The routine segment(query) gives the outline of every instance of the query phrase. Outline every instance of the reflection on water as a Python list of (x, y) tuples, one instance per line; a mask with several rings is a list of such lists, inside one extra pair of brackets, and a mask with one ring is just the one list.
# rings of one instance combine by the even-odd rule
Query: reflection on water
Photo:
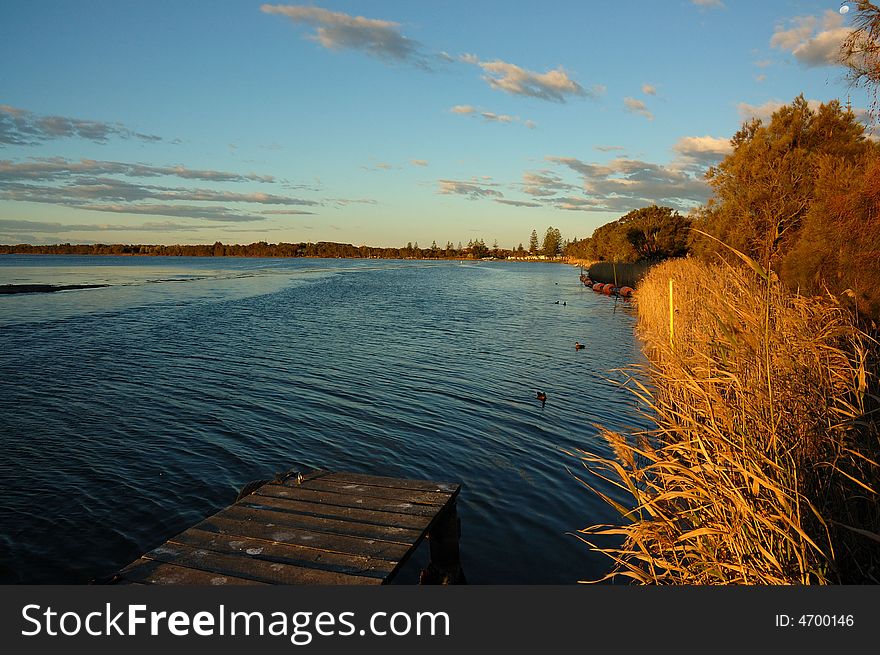
[[(596, 440), (594, 422), (616, 427), (640, 424), (630, 397), (605, 379), (609, 370), (638, 360), (631, 313), (581, 287), (575, 269), (561, 265), (442, 262), (32, 256), (0, 257), (0, 283), (110, 283), (109, 288), (0, 297), (0, 489), (0, 581), (79, 582), (113, 571), (175, 533), (231, 502), (242, 484), (294, 465), (461, 482), (462, 556), (469, 581), (477, 583), (567, 583), (601, 574), (608, 564), (566, 532), (614, 518), (606, 506), (583, 489), (565, 468), (578, 465), (562, 449), (587, 446), (606, 451)], [(547, 393), (546, 405), (535, 398), (537, 389)], [(575, 340), (589, 347), (577, 353)]]

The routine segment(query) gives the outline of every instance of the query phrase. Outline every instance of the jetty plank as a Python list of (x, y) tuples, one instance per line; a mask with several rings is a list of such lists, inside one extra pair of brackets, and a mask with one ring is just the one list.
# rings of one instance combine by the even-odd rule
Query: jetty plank
[(407, 545), (393, 542), (325, 533), (285, 526), (263, 524), (227, 518), (225, 512), (205, 520), (194, 527), (207, 531), (240, 537), (250, 536), (268, 541), (305, 546), (333, 552), (394, 560), (405, 557), (407, 552)]
[(167, 542), (146, 554), (144, 558), (190, 568), (195, 568), (222, 576), (233, 576), (246, 579), (277, 584), (380, 584), (382, 580), (372, 577), (351, 575), (338, 572), (266, 561), (252, 557), (244, 557)]
[(334, 534), (385, 540), (405, 544), (419, 538), (421, 531), (404, 528), (346, 521), (272, 509), (249, 506), (241, 501), (224, 511), (224, 516), (238, 520), (255, 522), (282, 527), (293, 527)]
[(428, 517), (433, 517), (436, 513), (435, 507), (430, 505), (423, 505), (397, 500), (368, 497), (346, 493), (339, 493), (278, 485), (266, 485), (253, 492), (257, 496), (266, 496), (282, 498), (320, 504), (326, 509), (331, 508), (358, 508)]
[(273, 481), (251, 483), (236, 502), (166, 541), (117, 573), (111, 581), (120, 584), (320, 584), (371, 585), (388, 583), (426, 536), (431, 538), (432, 565), (422, 575), (427, 580), (464, 581), (458, 561), (458, 521), (455, 506), (460, 484), (402, 479), (356, 473), (317, 471), (307, 475), (279, 476)]
[(243, 554), (268, 561), (320, 568), (358, 575), (365, 575), (383, 578), (394, 569), (394, 561), (360, 555), (338, 553), (295, 544), (282, 543), (247, 537), (207, 532), (193, 528), (169, 540), (170, 542), (228, 554)]
[(200, 585), (260, 585), (264, 583), (232, 576), (221, 576), (213, 573), (144, 558), (140, 558), (120, 571), (119, 575), (123, 584), (177, 584)]
[[(431, 492), (391, 488), (357, 484), (353, 482), (348, 483), (329, 480), (321, 478), (305, 483), (305, 488), (375, 498), (381, 498), (405, 502), (428, 505), (443, 506), (455, 493), (441, 492)], [(285, 486), (292, 486), (288, 481)]]
[(333, 506), (263, 495), (254, 494), (240, 501), (243, 506), (262, 508), (269, 508), (318, 517), (348, 520), (377, 525), (421, 530), (427, 528), (430, 522), (430, 517), (359, 508)]

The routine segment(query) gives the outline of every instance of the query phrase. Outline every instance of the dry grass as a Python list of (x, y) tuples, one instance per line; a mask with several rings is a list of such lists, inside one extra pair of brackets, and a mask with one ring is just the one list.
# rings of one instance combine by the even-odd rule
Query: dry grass
[[(580, 538), (615, 561), (610, 577), (623, 576), (644, 584), (792, 584), (880, 582), (880, 474), (877, 418), (876, 341), (855, 327), (850, 313), (833, 301), (792, 295), (752, 262), (740, 267), (681, 259), (655, 266), (641, 282), (637, 291), (638, 327), (650, 363), (639, 377), (652, 381), (649, 388), (633, 378), (631, 389), (639, 396), (656, 428), (644, 433), (626, 435), (601, 430), (617, 456), (610, 460), (582, 450), (577, 453), (589, 473), (582, 482), (595, 491), (590, 476), (600, 477), (633, 497), (626, 507), (604, 496), (622, 515), (621, 525), (595, 525), (580, 531)], [(615, 549), (595, 546), (595, 535), (616, 535), (623, 543)], [(668, 279), (674, 279), (674, 336), (670, 344)]]

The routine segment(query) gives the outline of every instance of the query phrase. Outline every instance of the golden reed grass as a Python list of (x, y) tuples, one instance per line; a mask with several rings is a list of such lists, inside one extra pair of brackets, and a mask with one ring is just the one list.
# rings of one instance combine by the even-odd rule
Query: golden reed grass
[[(876, 341), (856, 327), (849, 312), (831, 299), (806, 298), (791, 293), (750, 259), (745, 266), (707, 264), (691, 259), (672, 260), (654, 267), (640, 283), (637, 293), (638, 329), (649, 363), (630, 379), (629, 388), (639, 397), (656, 428), (626, 435), (599, 428), (617, 456), (609, 459), (581, 449), (576, 452), (589, 473), (580, 481), (611, 503), (621, 514), (621, 525), (594, 525), (578, 532), (583, 541), (612, 559), (615, 566), (605, 579), (622, 576), (643, 584), (810, 584), (880, 582), (880, 477), (876, 379)], [(595, 489), (593, 475), (631, 495), (633, 503), (621, 504)], [(674, 339), (669, 336), (669, 279), (673, 279)], [(614, 536), (617, 547), (596, 546), (597, 535)]]

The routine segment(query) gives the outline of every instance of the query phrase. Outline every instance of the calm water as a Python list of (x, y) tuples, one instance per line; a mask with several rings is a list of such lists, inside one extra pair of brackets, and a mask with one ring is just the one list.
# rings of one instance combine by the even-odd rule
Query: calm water
[[(613, 512), (567, 472), (579, 464), (562, 450), (578, 447), (606, 450), (595, 436), (594, 422), (617, 428), (643, 424), (629, 395), (604, 379), (610, 370), (639, 360), (630, 311), (581, 287), (575, 267), (539, 264), (329, 260), (1, 256), (0, 283), (110, 283), (110, 288), (0, 297), (0, 582), (79, 583), (114, 571), (163, 541), (233, 501), (241, 485), (289, 468), (320, 468), (461, 482), (462, 562), (471, 583), (568, 583), (599, 576), (609, 567), (570, 534), (585, 525), (614, 519)], [(534, 398), (536, 388), (547, 391), (545, 407)], [(576, 353), (574, 340), (588, 343), (588, 349)]]

